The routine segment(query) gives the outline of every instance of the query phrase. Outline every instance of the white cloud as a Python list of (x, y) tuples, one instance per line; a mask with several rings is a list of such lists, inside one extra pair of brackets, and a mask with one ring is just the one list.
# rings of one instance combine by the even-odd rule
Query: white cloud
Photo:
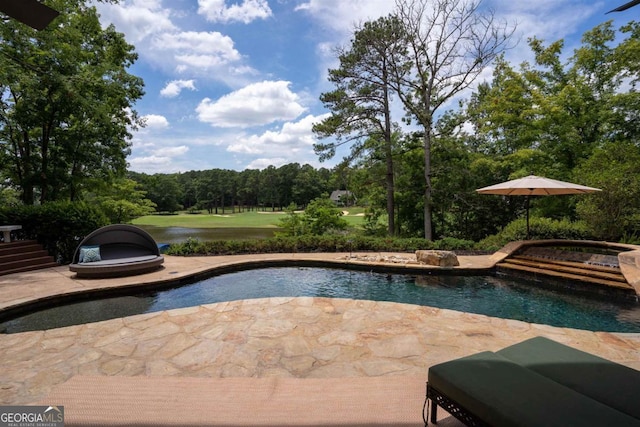
[(220, 98), (216, 101), (206, 98), (202, 100), (196, 109), (200, 120), (210, 124), (215, 127), (247, 127), (263, 125), (278, 121), (292, 120), (304, 112), (305, 108), (299, 103), (299, 96), (289, 90), (290, 81), (264, 81), (258, 83), (254, 83)]
[(165, 129), (169, 127), (169, 123), (167, 119), (163, 116), (154, 114), (149, 114), (142, 117), (146, 124), (146, 129), (151, 130), (161, 129)]
[(124, 33), (128, 42), (134, 44), (142, 60), (170, 75), (176, 73), (182, 74), (187, 73), (202, 79), (222, 81), (226, 84), (235, 86), (246, 83), (246, 77), (258, 73), (246, 63), (246, 58), (242, 56), (234, 46), (234, 42), (230, 37), (215, 31), (183, 31), (171, 21), (171, 17), (180, 20), (185, 11), (162, 8), (159, 0), (123, 0), (118, 4), (95, 3), (100, 12), (102, 25), (114, 24), (119, 31)]
[(308, 115), (297, 122), (289, 122), (284, 124), (280, 130), (276, 131), (267, 131), (260, 135), (253, 135), (237, 138), (236, 141), (228, 145), (227, 151), (238, 153), (255, 155), (270, 154), (275, 156), (284, 157), (292, 161), (300, 154), (304, 154), (311, 153), (313, 144), (317, 141), (312, 131), (313, 124), (328, 116), (328, 114), (317, 117), (312, 115)]
[(146, 173), (164, 173), (171, 172), (172, 159), (170, 157), (150, 155), (150, 156), (130, 158), (128, 161), (130, 170), (143, 171)]
[(236, 60), (240, 58), (239, 51), (235, 50), (233, 41), (230, 37), (225, 36), (218, 32), (202, 32), (186, 31), (188, 32), (170, 33), (164, 33), (154, 39), (153, 44), (155, 48), (182, 51), (187, 50), (193, 53), (206, 54), (213, 54), (221, 57), (228, 61)]
[(265, 19), (272, 16), (272, 12), (266, 0), (244, 0), (241, 4), (235, 3), (228, 7), (225, 0), (198, 0), (198, 13), (205, 16), (208, 21), (215, 22), (221, 22), (225, 23), (235, 21), (242, 22), (247, 24), (257, 19)]
[(234, 47), (233, 39), (218, 32), (199, 32), (187, 31), (189, 32), (171, 33), (166, 33), (155, 36), (150, 47), (158, 52), (161, 52), (165, 59), (168, 52), (176, 62), (176, 67), (185, 66), (203, 70), (208, 70), (241, 60), (241, 55)]
[(140, 139), (141, 135), (134, 139), (132, 156), (128, 160), (131, 170), (149, 173), (169, 173), (176, 172), (187, 169), (186, 164), (193, 163), (187, 158), (190, 148), (185, 144), (177, 146), (168, 146), (163, 144), (171, 143), (172, 139), (168, 141), (162, 136), (149, 139)]
[(260, 158), (254, 160), (247, 165), (246, 169), (258, 169), (262, 170), (272, 165), (276, 167), (279, 167), (287, 163), (287, 160), (283, 158)]
[(166, 8), (162, 8), (160, 0), (134, 0), (128, 1), (124, 0), (121, 4), (115, 5), (100, 3), (95, 3), (101, 16), (101, 22), (114, 23), (119, 32), (123, 32), (126, 36), (128, 42), (136, 44), (145, 39), (151, 35), (168, 31), (174, 31), (177, 29), (170, 19), (171, 10)]
[(307, 12), (324, 26), (329, 28), (334, 32), (340, 33), (340, 39), (345, 35), (349, 35), (356, 24), (372, 19), (376, 19), (381, 16), (387, 15), (393, 10), (395, 3), (390, 0), (311, 0), (296, 7), (296, 10)]
[(173, 98), (178, 96), (183, 89), (188, 89), (192, 91), (196, 90), (194, 80), (173, 80), (166, 85), (160, 92), (161, 97)]
[[(496, 17), (504, 20), (512, 25), (517, 24), (516, 32), (513, 37), (513, 42), (520, 41), (516, 48), (510, 50), (506, 52), (507, 59), (517, 65), (524, 61), (532, 61), (533, 55), (527, 44), (527, 39), (535, 36), (548, 44), (573, 34), (587, 21), (602, 11), (602, 2), (585, 2), (573, 0), (543, 0), (535, 2), (521, 2), (509, 0), (491, 0), (487, 6), (496, 11)], [(605, 21), (604, 16), (601, 22)]]
[(181, 156), (185, 154), (189, 151), (189, 147), (185, 145), (174, 147), (166, 147), (160, 148), (154, 153), (158, 156), (167, 157), (174, 157)]

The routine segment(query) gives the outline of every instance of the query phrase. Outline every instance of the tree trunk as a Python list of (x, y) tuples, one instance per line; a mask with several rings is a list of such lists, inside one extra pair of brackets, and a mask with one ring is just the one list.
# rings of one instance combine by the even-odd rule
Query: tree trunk
[(394, 192), (394, 182), (393, 161), (391, 155), (391, 151), (389, 146), (387, 146), (386, 172), (387, 202), (388, 226), (388, 236), (395, 236), (395, 215)]
[(388, 74), (386, 65), (383, 65), (384, 97), (384, 131), (386, 166), (386, 201), (388, 221), (388, 236), (395, 236), (395, 222), (394, 191), (394, 174), (392, 145), (391, 124), (389, 101), (389, 90), (387, 82), (388, 80)]
[(41, 157), (40, 187), (41, 189), (40, 200), (40, 204), (44, 204), (49, 198), (49, 192), (48, 194), (49, 186), (48, 179), (49, 157), (49, 135), (47, 131), (47, 126), (45, 125), (42, 130)]
[(432, 229), (432, 197), (431, 174), (431, 133), (429, 128), (426, 127), (424, 137), (424, 164), (425, 168), (424, 172), (425, 180), (424, 205), (424, 237), (428, 240), (433, 240)]
[(16, 167), (19, 180), (19, 184), (22, 189), (22, 200), (25, 205), (34, 205), (34, 199), (33, 168), (31, 162), (31, 147), (28, 132), (23, 131), (21, 136), (22, 138), (22, 143), (17, 142), (17, 146), (14, 154)]

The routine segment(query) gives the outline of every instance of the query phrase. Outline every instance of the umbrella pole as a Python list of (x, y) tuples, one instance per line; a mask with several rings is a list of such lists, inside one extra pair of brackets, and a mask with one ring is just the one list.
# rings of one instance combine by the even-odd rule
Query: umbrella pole
[(530, 238), (529, 216), (529, 195), (527, 195), (526, 198), (525, 202), (526, 210), (526, 239), (529, 240)]

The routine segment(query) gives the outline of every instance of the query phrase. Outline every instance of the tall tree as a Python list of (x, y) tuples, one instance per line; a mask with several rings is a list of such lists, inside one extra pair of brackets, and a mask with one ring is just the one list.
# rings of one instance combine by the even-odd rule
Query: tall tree
[(304, 164), (293, 181), (292, 192), (293, 202), (298, 206), (306, 206), (310, 201), (319, 197), (324, 193), (328, 191), (326, 180), (325, 181), (318, 171), (308, 164)]
[(617, 71), (613, 65), (612, 49), (608, 45), (614, 38), (614, 33), (610, 22), (596, 27), (583, 35), (582, 39), (583, 45), (574, 51), (574, 55), (564, 64), (562, 56), (565, 41), (559, 40), (545, 46), (542, 40), (534, 38), (529, 41), (530, 46), (535, 55), (537, 67), (533, 69), (526, 64), (523, 67), (524, 73), (537, 95), (533, 101), (539, 112), (537, 118), (541, 131), (536, 142), (540, 148), (551, 154), (555, 161), (564, 166), (568, 172), (578, 165), (580, 161), (590, 156), (594, 148), (599, 144), (612, 112), (602, 108), (611, 98), (619, 84), (619, 80), (616, 76)]
[(391, 108), (392, 84), (390, 80), (393, 76), (390, 67), (394, 57), (405, 55), (406, 47), (402, 24), (394, 17), (384, 17), (372, 22), (368, 22), (356, 29), (350, 47), (337, 49), (340, 66), (336, 69), (329, 70), (329, 80), (336, 86), (335, 90), (321, 94), (320, 99), (331, 112), (329, 117), (314, 125), (313, 130), (320, 138), (335, 137), (337, 142), (315, 144), (314, 148), (322, 160), (333, 157), (337, 146), (352, 142), (350, 159), (354, 159), (381, 144), (383, 148), (386, 167), (386, 202), (388, 218), (388, 235), (395, 235), (394, 180), (392, 127)]
[(179, 186), (177, 175), (173, 174), (155, 174), (150, 176), (145, 176), (143, 187), (147, 197), (151, 200), (156, 207), (158, 212), (176, 212), (184, 207), (178, 202), (183, 199), (183, 187)]
[(588, 197), (581, 197), (577, 204), (577, 211), (581, 218), (585, 220), (596, 237), (608, 241), (617, 241), (625, 237), (637, 239), (640, 235), (640, 147), (627, 142), (611, 142), (604, 147), (596, 149), (591, 157), (580, 165), (574, 172), (576, 178), (589, 185), (603, 190)]
[(538, 120), (540, 114), (531, 85), (523, 74), (513, 69), (502, 55), (496, 59), (494, 66), (493, 79), (491, 83), (480, 83), (475, 91), (470, 97), (466, 104), (466, 110), (467, 118), (474, 127), (476, 138), (473, 145), (475, 150), (493, 156), (498, 155), (502, 156), (512, 154), (521, 149), (533, 148), (538, 143), (541, 130)]
[(258, 199), (260, 192), (260, 171), (255, 169), (247, 169), (240, 173), (238, 195), (241, 205), (245, 206), (249, 205), (249, 209), (256, 208), (258, 204)]
[(261, 171), (259, 182), (258, 184), (262, 191), (258, 194), (259, 200), (259, 204), (266, 208), (267, 204), (271, 206), (271, 210), (274, 211), (277, 203), (281, 208), (281, 198), (279, 193), (278, 178), (278, 171), (276, 167), (271, 165)]
[[(640, 48), (637, 39), (640, 27), (633, 22), (621, 28), (620, 34), (616, 34), (609, 21), (586, 32), (582, 38), (582, 44), (569, 56), (563, 52), (564, 43), (562, 39), (546, 45), (543, 41), (535, 38), (528, 40), (535, 58), (535, 64), (522, 63), (518, 72), (502, 61), (498, 61), (491, 84), (481, 85), (472, 97), (467, 110), (485, 147), (483, 151), (490, 154), (507, 155), (523, 149), (541, 150), (548, 158), (548, 167), (553, 167), (556, 177), (570, 179), (573, 169), (589, 158), (595, 149), (611, 141), (640, 141), (640, 126), (638, 118), (640, 95), (634, 88), (639, 78), (638, 67)], [(528, 172), (543, 173), (531, 168)]]
[(276, 171), (276, 180), (277, 192), (279, 199), (279, 207), (281, 209), (295, 202), (293, 192), (296, 179), (301, 169), (300, 163), (290, 163), (280, 166)]
[(141, 186), (134, 180), (126, 178), (122, 178), (117, 180), (109, 185), (105, 185), (100, 192), (93, 194), (88, 194), (86, 198), (87, 202), (95, 203), (100, 206), (102, 210), (112, 223), (126, 223), (137, 217), (151, 214), (155, 212), (156, 205), (151, 200), (147, 199), (145, 191), (140, 189)]
[(409, 52), (410, 75), (405, 75), (407, 64), (405, 58), (393, 68), (396, 73), (397, 92), (411, 118), (415, 119), (423, 129), (424, 166), (424, 237), (432, 240), (432, 178), (431, 153), (436, 115), (443, 105), (471, 85), (481, 72), (502, 52), (508, 47), (508, 41), (514, 30), (505, 23), (497, 22), (493, 13), (480, 10), (481, 1), (471, 0), (396, 0), (396, 15), (403, 24)]
[(109, 181), (123, 175), (126, 169), (126, 157), (129, 153), (129, 129), (142, 124), (131, 107), (143, 94), (143, 81), (126, 70), (138, 58), (133, 48), (113, 26), (102, 29), (95, 9), (78, 0), (56, 0), (50, 4), (61, 12), (54, 24), (38, 32), (14, 20), (5, 21), (0, 28), (0, 166), (19, 189), (23, 203), (32, 204), (37, 198), (42, 203), (56, 199), (78, 199), (84, 187), (98, 181)]

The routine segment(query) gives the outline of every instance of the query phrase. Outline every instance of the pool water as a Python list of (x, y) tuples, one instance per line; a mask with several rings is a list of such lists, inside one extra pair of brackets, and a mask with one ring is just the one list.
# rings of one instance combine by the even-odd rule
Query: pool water
[(609, 301), (564, 293), (542, 288), (536, 283), (514, 278), (487, 276), (447, 276), (437, 275), (421, 276), (374, 273), (336, 269), (295, 267), (248, 270), (216, 276), (191, 284), (172, 289), (82, 302), (42, 310), (0, 324), (0, 332), (10, 333), (53, 328), (145, 313), (226, 301), (272, 297), (316, 297), (345, 298), (396, 302), (429, 306), (548, 325), (595, 331), (626, 332), (640, 332), (640, 304), (636, 302)]

